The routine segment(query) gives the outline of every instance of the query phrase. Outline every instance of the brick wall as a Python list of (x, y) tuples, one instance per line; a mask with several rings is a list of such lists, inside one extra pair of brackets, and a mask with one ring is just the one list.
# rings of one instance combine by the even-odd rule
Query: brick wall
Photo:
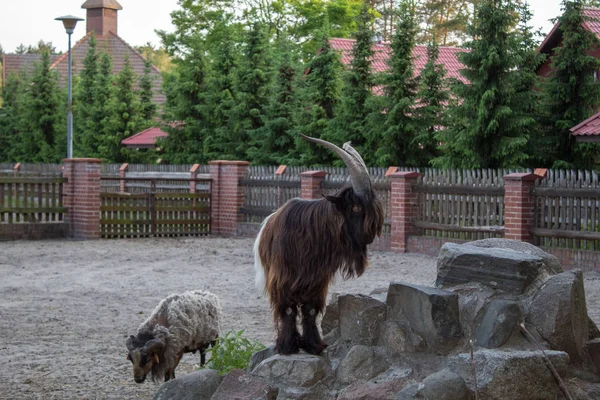
[(60, 222), (56, 223), (48, 222), (50, 223), (28, 223), (0, 224), (0, 241), (5, 240), (32, 240), (51, 239), (64, 238), (69, 236), (69, 228), (68, 224)]
[(66, 222), (69, 226), (70, 230), (70, 236), (79, 239), (97, 239), (101, 236), (99, 231), (100, 217), (100, 159), (78, 158), (73, 159), (63, 159), (64, 164), (63, 175), (69, 181), (64, 184), (63, 195), (63, 204), (68, 209), (66, 217)]
[(239, 179), (247, 174), (249, 163), (244, 161), (232, 161), (219, 160), (209, 162), (210, 168), (210, 173), (213, 180), (211, 186), (212, 195), (211, 214), (212, 219), (211, 224), (211, 231), (213, 234), (234, 236), (238, 234), (238, 227), (241, 215), (239, 211), (244, 203), (243, 191), (239, 183)]
[(505, 188), (504, 204), (505, 210), (505, 214), (504, 235), (506, 239), (521, 240), (519, 241), (532, 242), (533, 238), (530, 231), (534, 224), (534, 213), (535, 199), (530, 190), (538, 176), (534, 174), (522, 173), (514, 173), (504, 176)]
[(389, 175), (391, 182), (391, 242), (390, 246), (392, 251), (401, 252), (406, 252), (408, 238), (412, 235), (416, 235), (420, 232), (413, 225), (413, 221), (417, 218), (418, 214), (417, 193), (413, 192), (412, 186), (422, 174), (415, 172), (407, 172), (398, 172)]
[(322, 192), (321, 185), (327, 173), (323, 171), (308, 171), (301, 173), (301, 199), (318, 199), (322, 198)]

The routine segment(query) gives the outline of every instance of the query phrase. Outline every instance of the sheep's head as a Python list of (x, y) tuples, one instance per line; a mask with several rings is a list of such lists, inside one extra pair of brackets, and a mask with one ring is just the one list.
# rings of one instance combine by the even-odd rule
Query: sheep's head
[(144, 383), (147, 373), (151, 371), (154, 366), (159, 364), (162, 355), (164, 351), (165, 345), (164, 340), (145, 337), (136, 337), (132, 335), (126, 340), (126, 345), (129, 352), (126, 358), (133, 364), (133, 376), (136, 383)]
[(335, 205), (336, 209), (341, 213), (344, 219), (343, 229), (345, 236), (351, 239), (352, 243), (361, 249), (373, 242), (375, 236), (381, 235), (384, 221), (384, 213), (382, 205), (377, 199), (373, 190), (367, 167), (359, 153), (347, 142), (341, 148), (329, 142), (323, 140), (301, 135), (306, 140), (319, 144), (333, 151), (344, 161), (350, 174), (352, 186), (344, 188), (333, 196), (324, 196), (328, 201)]

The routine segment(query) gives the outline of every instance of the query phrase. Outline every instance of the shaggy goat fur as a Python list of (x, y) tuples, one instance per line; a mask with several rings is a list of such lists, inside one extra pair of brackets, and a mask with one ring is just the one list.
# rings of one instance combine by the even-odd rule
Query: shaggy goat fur
[[(200, 351), (201, 355), (201, 364), (204, 364), (204, 352), (219, 336), (221, 327), (222, 313), (218, 297), (210, 292), (200, 291), (187, 291), (181, 294), (173, 294), (162, 300), (145, 322), (140, 325), (136, 336), (131, 336), (127, 342), (129, 353), (128, 358), (133, 363), (135, 380), (140, 383), (144, 380), (147, 373), (151, 370), (152, 378), (155, 382), (164, 377), (165, 381), (175, 377), (174, 371), (184, 353)], [(149, 343), (157, 343), (160, 345), (149, 348)]]
[[(256, 286), (268, 293), (278, 331), (276, 343), (276, 350), (282, 354), (297, 353), (300, 347), (312, 354), (320, 354), (327, 345), (320, 338), (315, 318), (325, 309), (329, 283), (339, 271), (345, 279), (362, 275), (368, 265), (367, 247), (382, 230), (383, 222), (383, 208), (371, 190), (357, 195), (351, 187), (344, 187), (336, 195), (317, 200), (292, 199), (264, 221), (254, 246), (255, 256)], [(300, 310), (302, 317), (302, 337), (296, 330), (296, 318)]]

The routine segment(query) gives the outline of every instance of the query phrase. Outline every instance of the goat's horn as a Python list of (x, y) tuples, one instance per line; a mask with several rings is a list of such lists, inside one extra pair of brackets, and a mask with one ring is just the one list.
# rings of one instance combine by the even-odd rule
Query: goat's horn
[(324, 140), (310, 137), (302, 134), (300, 134), (304, 139), (321, 145), (335, 152), (344, 162), (349, 170), (352, 184), (354, 190), (358, 195), (371, 190), (371, 184), (367, 168), (362, 158), (355, 149), (351, 147), (350, 142), (348, 142), (343, 145), (344, 149)]
[(164, 349), (165, 345), (165, 342), (161, 339), (152, 339), (146, 343), (145, 346), (147, 353), (153, 353), (160, 352)]

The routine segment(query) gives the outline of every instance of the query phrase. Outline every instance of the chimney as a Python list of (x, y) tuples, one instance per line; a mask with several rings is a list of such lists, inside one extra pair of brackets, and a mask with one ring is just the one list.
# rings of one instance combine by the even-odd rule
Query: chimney
[(87, 9), (86, 24), (86, 34), (93, 30), (97, 36), (106, 36), (111, 31), (117, 35), (117, 12), (122, 9), (122, 7), (117, 0), (87, 0), (82, 6), (83, 9)]

